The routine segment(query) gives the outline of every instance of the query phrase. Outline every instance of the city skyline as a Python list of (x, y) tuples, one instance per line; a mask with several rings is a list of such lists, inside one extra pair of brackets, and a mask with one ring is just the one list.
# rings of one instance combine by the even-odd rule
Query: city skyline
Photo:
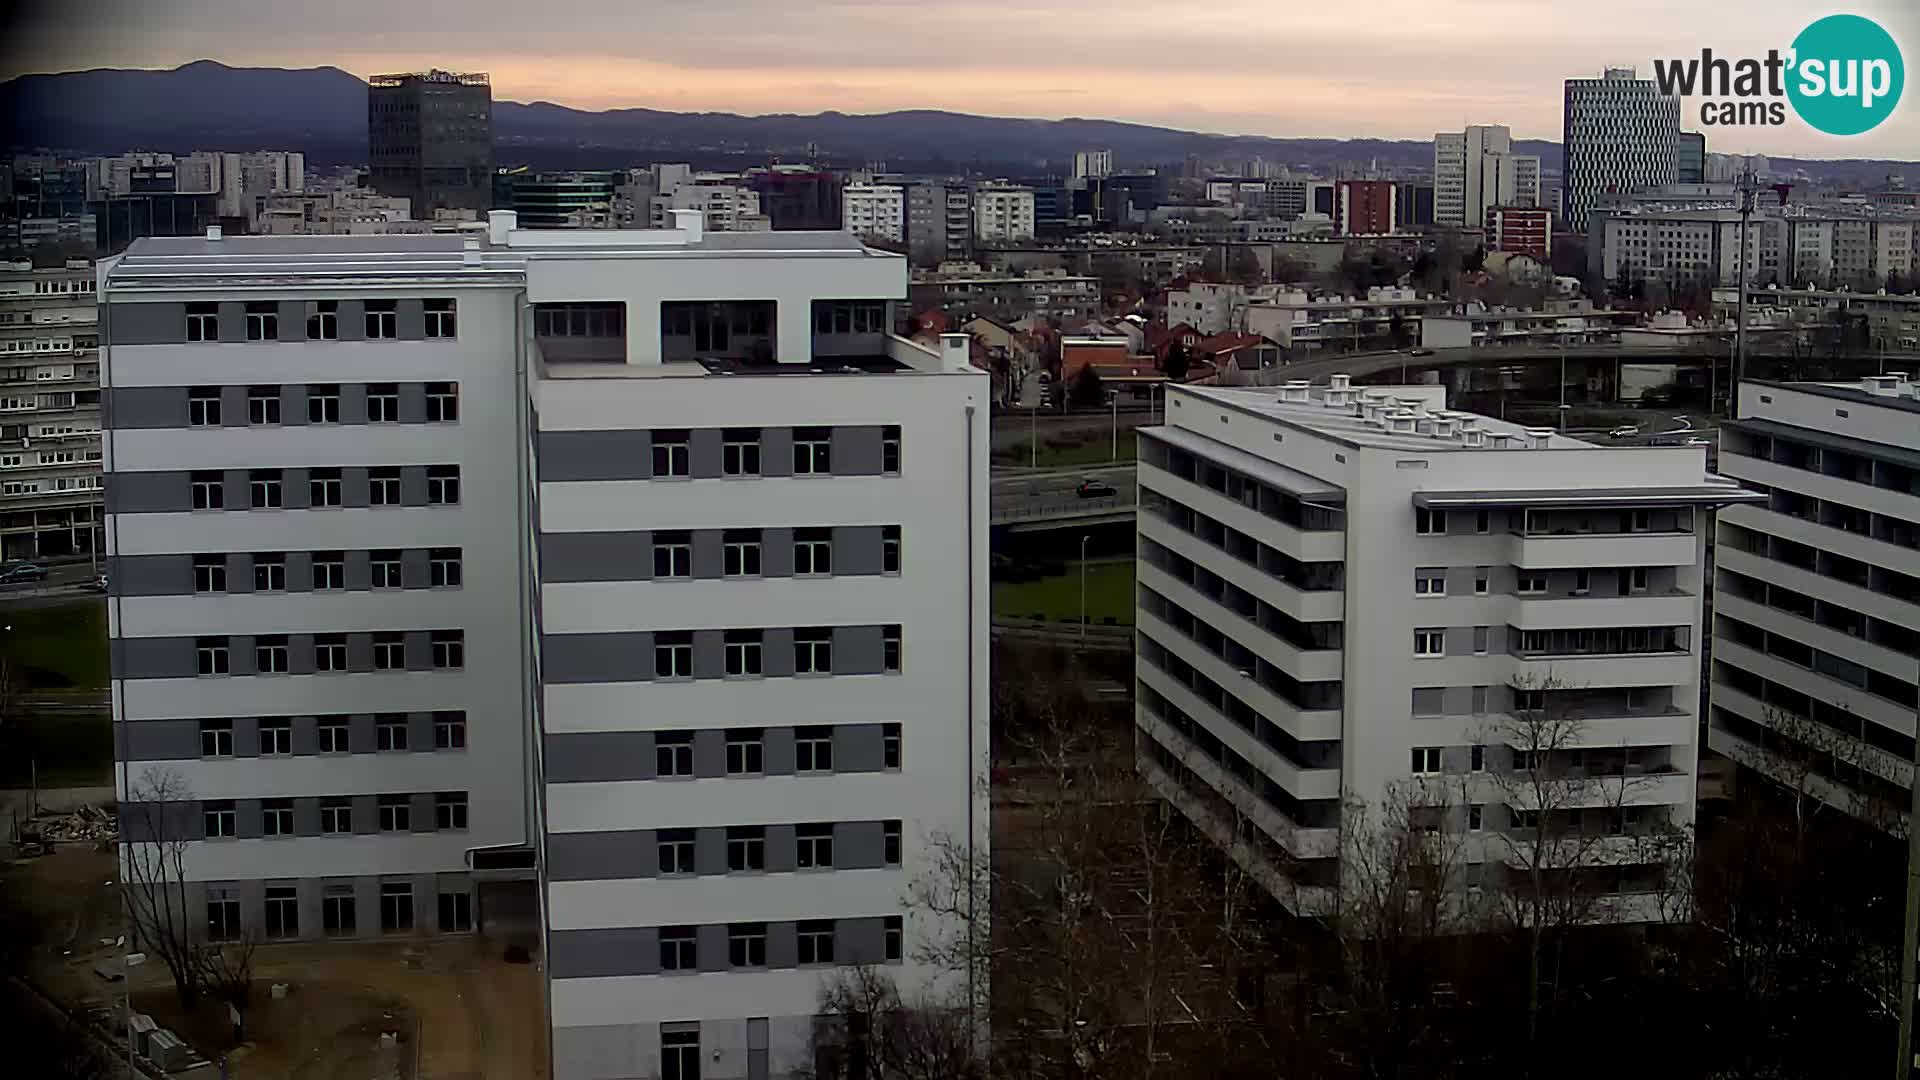
[[(1621, 0), (1602, 24), (1586, 8), (1567, 3), (1380, 0), (1365, 40), (1355, 36), (1349, 12), (1275, 12), (1248, 0), (1224, 0), (1202, 25), (1179, 25), (1146, 0), (1124, 0), (1097, 24), (1072, 23), (1073, 8), (1050, 0), (1013, 0), (991, 5), (863, 0), (805, 11), (755, 0), (710, 3), (696, 10), (638, 11), (604, 0), (576, 0), (534, 26), (474, 20), (488, 5), (430, 1), (400, 8), (346, 0), (327, 25), (295, 27), (275, 11), (219, 0), (160, 15), (125, 0), (81, 0), (56, 6), (36, 0), (16, 15), (0, 76), (103, 67), (166, 68), (204, 58), (241, 66), (336, 66), (358, 75), (430, 67), (488, 71), (499, 100), (546, 101), (588, 110), (635, 107), (756, 114), (936, 109), (1012, 117), (1091, 117), (1209, 132), (1262, 136), (1424, 139), (1469, 124), (1508, 124), (1519, 138), (1559, 140), (1563, 79), (1596, 76), (1608, 65), (1636, 66), (1649, 78), (1654, 58), (1695, 54), (1704, 46), (1729, 56), (1784, 48), (1810, 17), (1803, 7), (1783, 0), (1746, 5), (1740, 25), (1721, 25), (1711, 13), (1641, 0)], [(1901, 157), (1920, 145), (1920, 109), (1908, 102), (1873, 132), (1850, 138), (1823, 136), (1791, 117), (1784, 127), (1728, 130), (1700, 126), (1698, 99), (1687, 100), (1681, 126), (1707, 132), (1710, 150), (1814, 158)], [(1904, 43), (1920, 41), (1920, 13), (1896, 0), (1865, 0), (1849, 9), (1877, 20)], [(1082, 47), (1063, 57), (1049, 26)], [(952, 47), (986, 30), (977, 48)]]

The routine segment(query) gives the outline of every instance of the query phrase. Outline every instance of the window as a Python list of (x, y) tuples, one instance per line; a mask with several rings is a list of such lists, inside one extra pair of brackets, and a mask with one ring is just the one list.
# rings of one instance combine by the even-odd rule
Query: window
[(832, 574), (832, 534), (830, 528), (804, 528), (794, 530), (794, 573), (799, 576)]
[(247, 391), (248, 423), (253, 426), (276, 425), (281, 424), (281, 396), (278, 388), (270, 386), (254, 386)]
[(725, 669), (727, 675), (739, 677), (756, 676), (763, 674), (762, 657), (762, 632), (758, 630), (727, 630), (724, 637)]
[(369, 503), (374, 506), (399, 506), (402, 502), (400, 469), (396, 467), (380, 467), (368, 469)]
[(1475, 516), (1475, 530), (1477, 534), (1486, 534), (1490, 532), (1490, 512), (1486, 510), (1478, 510)]
[(1438, 774), (1441, 770), (1441, 747), (1413, 747), (1411, 753), (1411, 772), (1416, 775)]
[(381, 909), (381, 927), (383, 931), (390, 932), (412, 930), (414, 923), (412, 883), (406, 882), (382, 882), (380, 895)]
[(373, 641), (373, 657), (375, 670), (401, 671), (406, 669), (404, 633), (398, 632), (376, 632)]
[(1485, 771), (1485, 747), (1481, 745), (1473, 745), (1471, 749), (1470, 756), (1471, 760), (1470, 765), (1471, 771), (1478, 773)]
[(281, 471), (277, 469), (258, 469), (249, 471), (249, 504), (252, 509), (282, 508), (283, 504), (282, 477)]
[(798, 475), (818, 475), (831, 473), (831, 429), (822, 427), (795, 428), (793, 448), (793, 474)]
[(1489, 649), (1490, 627), (1484, 626), (1475, 626), (1473, 630), (1473, 651), (1475, 655), (1487, 655)]
[(242, 935), (242, 930), (239, 901), (233, 890), (209, 888), (207, 904), (209, 941), (217, 942), (237, 940)]
[(766, 925), (762, 923), (731, 924), (728, 929), (729, 945), (729, 966), (736, 968), (758, 968), (766, 966)]
[(472, 896), (466, 892), (443, 892), (438, 895), (439, 930), (445, 933), (472, 931)]
[(1647, 591), (1649, 586), (1649, 573), (1647, 567), (1633, 567), (1625, 571), (1627, 578), (1627, 591), (1631, 593), (1642, 593)]
[(203, 822), (205, 835), (208, 839), (231, 838), (237, 834), (237, 816), (235, 806), (232, 800), (210, 800), (203, 803)]
[(343, 477), (342, 470), (338, 468), (316, 468), (309, 471), (309, 497), (310, 505), (317, 508), (338, 507), (343, 506)]
[(883, 862), (889, 866), (899, 866), (902, 861), (902, 822), (898, 820), (890, 820), (883, 823)]
[(832, 668), (831, 630), (824, 628), (802, 628), (795, 631), (795, 653), (794, 672), (800, 675), (814, 674), (818, 675), (831, 674)]
[(263, 592), (274, 591), (286, 591), (286, 567), (284, 554), (276, 553), (257, 553), (252, 556), (254, 583), (254, 590)]
[(293, 801), (288, 798), (263, 799), (262, 806), (262, 835), (270, 837), (278, 836), (282, 837), (295, 835)]
[(340, 422), (340, 387), (336, 384), (316, 384), (307, 386), (308, 423), (313, 424), (336, 424)]
[(458, 387), (456, 383), (448, 382), (434, 382), (426, 384), (426, 418), (429, 423), (453, 423), (458, 421), (459, 415)]
[(661, 1034), (661, 1080), (701, 1080), (701, 1052), (698, 1027), (670, 1029), (663, 1024)]
[(348, 717), (336, 715), (318, 717), (316, 729), (319, 753), (350, 753), (350, 730)]
[(264, 756), (291, 755), (292, 720), (287, 717), (269, 717), (260, 719), (258, 723), (258, 737), (259, 755)]
[(467, 725), (465, 713), (456, 711), (441, 711), (433, 714), (435, 746), (436, 750), (463, 749), (467, 746)]
[(1511, 769), (1515, 772), (1530, 772), (1544, 764), (1543, 751), (1515, 749), (1511, 753)]
[(227, 675), (230, 671), (229, 646), (227, 637), (203, 637), (196, 639), (196, 673), (202, 676)]
[(377, 383), (368, 386), (366, 404), (369, 423), (395, 423), (399, 421), (399, 397), (397, 383)]
[(186, 318), (186, 339), (190, 342), (212, 342), (218, 340), (218, 304), (206, 302), (188, 303)]
[(692, 829), (663, 829), (656, 833), (658, 863), (660, 875), (689, 875), (695, 873), (695, 841)]
[(899, 723), (882, 724), (883, 768), (896, 770), (902, 767), (902, 729)]
[(727, 828), (727, 847), (728, 869), (733, 872), (755, 872), (765, 870), (765, 830), (763, 826), (737, 826)]
[(886, 574), (897, 574), (901, 572), (901, 526), (884, 526), (882, 530), (882, 572)]
[(357, 930), (353, 889), (352, 885), (325, 885), (323, 891), (322, 911), (323, 931), (328, 936), (349, 935)]
[(1546, 574), (1521, 572), (1518, 576), (1516, 586), (1516, 592), (1520, 595), (1541, 595), (1546, 593), (1548, 589), (1548, 579)]
[(1630, 510), (1629, 515), (1629, 532), (1646, 532), (1651, 530), (1651, 513), (1647, 510)]
[(1483, 806), (1479, 804), (1469, 804), (1468, 811), (1467, 829), (1472, 832), (1480, 832), (1483, 827)]
[(199, 427), (216, 427), (221, 425), (221, 393), (219, 387), (194, 387), (189, 390), (188, 407), (188, 418), (190, 426)]
[(656, 774), (659, 778), (692, 777), (694, 772), (693, 758), (694, 748), (694, 738), (692, 732), (660, 732), (655, 739)]
[(403, 587), (402, 564), (401, 552), (397, 548), (371, 551), (369, 562), (371, 589), (399, 589)]
[(884, 921), (883, 938), (885, 961), (896, 962), (903, 959), (904, 931), (902, 916), (887, 916)]
[(1545, 709), (1545, 690), (1515, 687), (1512, 691), (1512, 706), (1517, 713), (1538, 713)]
[(1584, 568), (1575, 570), (1575, 581), (1572, 592), (1577, 596), (1588, 595), (1590, 591), (1591, 579), (1590, 571)]
[(832, 728), (824, 726), (796, 728), (795, 753), (796, 772), (826, 772), (832, 770), (833, 747)]
[(1490, 567), (1476, 567), (1474, 593), (1478, 596), (1485, 596), (1489, 594), (1490, 588)]
[(1414, 654), (1418, 657), (1438, 657), (1444, 654), (1445, 629), (1437, 628), (1424, 628), (1414, 630)]
[(468, 793), (463, 791), (456, 792), (440, 792), (435, 794), (435, 825), (438, 830), (465, 830), (468, 826)]
[(883, 428), (882, 441), (882, 473), (889, 475), (898, 475), (901, 471), (901, 429), (897, 426), (890, 425)]
[(662, 631), (654, 635), (655, 676), (662, 679), (683, 679), (692, 677), (692, 632)]
[(458, 465), (438, 465), (427, 467), (427, 502), (431, 505), (454, 505), (460, 503), (460, 471)]
[(306, 336), (308, 340), (334, 340), (338, 338), (338, 301), (324, 300), (310, 302), (307, 315)]
[(722, 467), (724, 476), (757, 476), (761, 474), (761, 433), (759, 429), (726, 429), (723, 433), (723, 448)]
[(659, 531), (652, 534), (654, 571), (654, 578), (661, 579), (690, 578), (692, 574), (691, 565), (692, 554), (691, 533), (684, 531)]
[(883, 672), (897, 674), (902, 670), (902, 627), (898, 624), (890, 624), (883, 627)]
[(831, 920), (802, 921), (797, 924), (798, 962), (803, 965), (816, 964), (830, 964), (834, 962), (834, 924)]
[(652, 434), (652, 477), (690, 477), (690, 436), (686, 430), (655, 430)]
[(203, 757), (229, 757), (234, 755), (233, 728), (231, 719), (209, 719), (200, 721), (201, 753)]
[(1416, 533), (1420, 535), (1445, 535), (1447, 531), (1446, 511), (1416, 507)]
[(462, 585), (462, 550), (458, 548), (438, 548), (429, 550), (429, 586), (435, 588), (456, 588)]
[(313, 582), (313, 589), (317, 591), (336, 590), (344, 589), (344, 553), (339, 551), (317, 551), (312, 554)]
[(392, 300), (370, 300), (364, 302), (364, 317), (365, 337), (370, 340), (393, 339), (397, 337), (397, 302)]
[(425, 325), (425, 337), (430, 338), (455, 338), (457, 330), (455, 300), (448, 298), (431, 298), (423, 301)]
[(194, 589), (195, 593), (218, 593), (226, 591), (226, 560), (224, 555), (216, 554), (198, 554), (193, 557)]
[(730, 729), (726, 735), (727, 774), (732, 776), (761, 774), (764, 770), (764, 732), (760, 729)]
[(731, 529), (723, 531), (723, 574), (728, 577), (759, 576), (761, 572), (761, 543), (759, 529)]
[(193, 510), (215, 510), (222, 509), (224, 505), (224, 488), (221, 474), (216, 471), (197, 471), (191, 474), (191, 505)]
[(377, 821), (379, 830), (383, 832), (405, 832), (411, 829), (411, 801), (408, 795), (380, 795), (378, 799)]
[(1439, 596), (1445, 594), (1445, 571), (1421, 569), (1415, 571), (1414, 591), (1417, 596)]
[(446, 670), (458, 670), (464, 668), (464, 632), (460, 630), (437, 630), (431, 632), (430, 639), (432, 663), (435, 669)]
[(796, 866), (800, 869), (830, 869), (833, 865), (833, 826), (829, 824), (803, 824), (795, 826), (796, 846)]

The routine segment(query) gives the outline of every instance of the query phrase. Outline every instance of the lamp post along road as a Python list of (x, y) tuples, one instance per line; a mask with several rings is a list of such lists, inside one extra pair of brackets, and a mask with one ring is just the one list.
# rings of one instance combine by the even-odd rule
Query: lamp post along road
[(1084, 533), (1081, 540), (1080, 559), (1080, 597), (1079, 638), (1080, 646), (1084, 649), (1086, 638), (1087, 616), (1086, 584), (1087, 576), (1087, 546), (1091, 536)]

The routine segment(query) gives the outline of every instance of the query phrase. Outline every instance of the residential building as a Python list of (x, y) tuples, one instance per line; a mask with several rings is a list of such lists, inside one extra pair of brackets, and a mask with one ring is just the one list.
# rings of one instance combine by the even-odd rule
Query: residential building
[(1182, 289), (1168, 289), (1165, 295), (1165, 321), (1168, 326), (1185, 324), (1203, 336), (1243, 330), (1246, 322), (1246, 308), (1249, 303), (1282, 290), (1251, 288), (1242, 284), (1223, 282), (1191, 281)]
[(1075, 178), (1104, 178), (1113, 172), (1113, 163), (1112, 152), (1109, 148), (1099, 150), (1083, 150), (1075, 153), (1073, 174)]
[(1676, 182), (1684, 184), (1697, 184), (1707, 182), (1707, 160), (1706, 141), (1704, 133), (1681, 131), (1677, 145)]
[(71, 260), (64, 267), (35, 269), (28, 260), (0, 265), (0, 557), (11, 560), (81, 555), (100, 550), (102, 456), (99, 363), (93, 264), (85, 260)]
[(1396, 232), (1394, 185), (1390, 180), (1340, 180), (1337, 185), (1336, 230), (1345, 236), (1370, 236), (1387, 235)]
[(1750, 380), (1739, 384), (1739, 418), (1721, 425), (1720, 468), (1758, 493), (1759, 503), (1726, 509), (1716, 535), (1709, 745), (1714, 751), (1881, 827), (1898, 828), (1908, 808), (1912, 774), (1916, 673), (1920, 668), (1920, 461), (1913, 435), (1920, 420), (1920, 384), (1897, 373), (1844, 383), (1778, 383)]
[(1529, 254), (1545, 262), (1551, 255), (1551, 212), (1545, 208), (1495, 206), (1487, 210), (1487, 235), (1489, 250)]
[(1287, 348), (1315, 349), (1331, 344), (1357, 348), (1369, 343), (1391, 345), (1397, 331), (1410, 342), (1419, 339), (1422, 316), (1446, 312), (1450, 306), (1446, 298), (1426, 296), (1409, 287), (1385, 286), (1369, 288), (1365, 297), (1315, 293), (1304, 289), (1284, 289), (1250, 300), (1244, 310), (1244, 325), (1234, 328), (1262, 336)]
[(975, 238), (982, 243), (1006, 243), (1033, 239), (1035, 227), (1035, 200), (1031, 189), (984, 185), (975, 188), (973, 194), (973, 225)]
[[(1460, 867), (1448, 887), (1522, 888), (1530, 870), (1589, 873), (1613, 919), (1653, 918), (1663, 865), (1640, 841), (1693, 822), (1706, 536), (1715, 507), (1753, 497), (1707, 472), (1703, 447), (1606, 447), (1445, 408), (1444, 387), (1355, 387), (1337, 375), (1327, 387), (1169, 387), (1165, 425), (1140, 430), (1136, 692), (1138, 766), (1159, 792), (1294, 912), (1325, 914), (1348, 876), (1345, 830), (1367, 827), (1351, 799), (1378, 807), (1397, 800), (1459, 839)], [(1552, 840), (1571, 832), (1621, 838), (1579, 848), (1588, 860), (1556, 864)], [(1552, 786), (1563, 815), (1543, 825), (1523, 791), (1535, 781)]]
[(1433, 223), (1465, 228), (1481, 228), (1488, 208), (1503, 205), (1532, 206), (1540, 204), (1540, 173), (1538, 156), (1514, 154), (1510, 129), (1503, 125), (1471, 125), (1459, 133), (1440, 133), (1435, 135)]
[(916, 271), (913, 282), (914, 311), (936, 308), (959, 321), (981, 316), (1010, 324), (1030, 315), (1063, 320), (1086, 319), (1099, 314), (1101, 287), (1098, 276), (1070, 274), (1064, 271), (1037, 271), (1019, 274), (984, 270), (974, 263), (944, 264), (938, 271)]
[(1623, 192), (1677, 182), (1680, 99), (1660, 93), (1654, 81), (1637, 78), (1633, 68), (1609, 68), (1600, 79), (1567, 79), (1564, 84), (1563, 169), (1563, 218), (1572, 232), (1586, 231), (1588, 212), (1600, 194), (1610, 190)]
[(273, 195), (262, 198), (254, 216), (254, 231), (264, 235), (332, 235), (431, 232), (431, 223), (413, 220), (410, 201), (404, 197), (381, 196), (361, 189), (290, 195)]
[(426, 72), (376, 75), (368, 81), (369, 183), (378, 194), (408, 197), (416, 214), (424, 219), (440, 208), (485, 211), (491, 207), (493, 164), (492, 105), (489, 79), (485, 73), (460, 74), (436, 70)]
[[(1877, 351), (1882, 342), (1888, 350), (1920, 351), (1920, 292), (1904, 294), (1868, 293), (1826, 289), (1784, 288), (1774, 285), (1749, 284), (1748, 289), (1748, 322), (1777, 327), (1831, 325), (1837, 313), (1866, 320), (1868, 337)], [(1733, 287), (1716, 290), (1713, 300), (1716, 317), (1732, 320), (1739, 295)]]
[[(931, 350), (888, 333), (907, 265), (840, 232), (709, 234), (699, 211), (679, 211), (672, 230), (527, 231), (496, 210), (482, 236), (145, 240), (102, 271), (112, 406), (113, 671), (124, 849), (137, 858), (163, 827), (185, 838), (186, 903), (213, 937), (405, 937), (424, 932), (539, 933), (555, 1078), (782, 1076), (807, 1064), (821, 982), (842, 965), (883, 964), (912, 994), (949, 976), (914, 960), (920, 943), (955, 929), (903, 909), (906, 885), (931, 867), (941, 837), (984, 861), (986, 807), (975, 779), (987, 769), (988, 382), (958, 334)], [(177, 777), (176, 798), (154, 805), (151, 778)]]
[(737, 232), (768, 231), (772, 228), (770, 219), (763, 213), (760, 194), (742, 184), (736, 176), (702, 173), (674, 181), (650, 199), (650, 219), (653, 228), (665, 228), (672, 224), (674, 211), (689, 209), (700, 210), (704, 216), (703, 228), (715, 232)]
[(1404, 227), (1415, 227), (1435, 224), (1435, 185), (1430, 182), (1413, 182), (1401, 181), (1394, 184), (1395, 221)]
[(854, 236), (875, 237), (901, 244), (906, 238), (905, 193), (902, 187), (895, 185), (848, 185), (842, 192), (843, 228)]
[(829, 170), (808, 165), (774, 165), (769, 167), (751, 169), (744, 176), (745, 185), (759, 195), (761, 209), (773, 230), (838, 230), (842, 225), (841, 199), (844, 177)]
[(915, 266), (930, 267), (944, 262), (965, 260), (971, 256), (973, 235), (971, 194), (966, 186), (935, 183), (915, 183), (906, 188), (907, 239), (911, 261)]
[[(1777, 283), (1821, 288), (1844, 286), (1870, 291), (1884, 286), (1889, 275), (1909, 275), (1915, 263), (1914, 237), (1920, 234), (1920, 216), (1900, 209), (1816, 206), (1782, 208), (1776, 205), (1755, 212), (1748, 227), (1747, 280), (1757, 284)], [(1740, 251), (1738, 211), (1709, 194), (1681, 203), (1634, 201), (1594, 208), (1589, 220), (1589, 263), (1610, 279), (1619, 274), (1673, 280), (1695, 278), (1733, 284)]]

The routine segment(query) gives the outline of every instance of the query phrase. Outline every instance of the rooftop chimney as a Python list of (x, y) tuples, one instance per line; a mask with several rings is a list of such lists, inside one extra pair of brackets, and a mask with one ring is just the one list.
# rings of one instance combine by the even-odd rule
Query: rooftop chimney
[(496, 245), (507, 245), (509, 238), (509, 233), (517, 229), (517, 212), (508, 210), (490, 210), (487, 215), (487, 230), (489, 242)]
[(222, 227), (216, 223), (206, 226), (205, 239), (210, 242), (221, 241), (223, 238)]
[(673, 228), (686, 234), (688, 243), (697, 243), (702, 240), (704, 229), (704, 211), (696, 209), (676, 209), (671, 212)]

